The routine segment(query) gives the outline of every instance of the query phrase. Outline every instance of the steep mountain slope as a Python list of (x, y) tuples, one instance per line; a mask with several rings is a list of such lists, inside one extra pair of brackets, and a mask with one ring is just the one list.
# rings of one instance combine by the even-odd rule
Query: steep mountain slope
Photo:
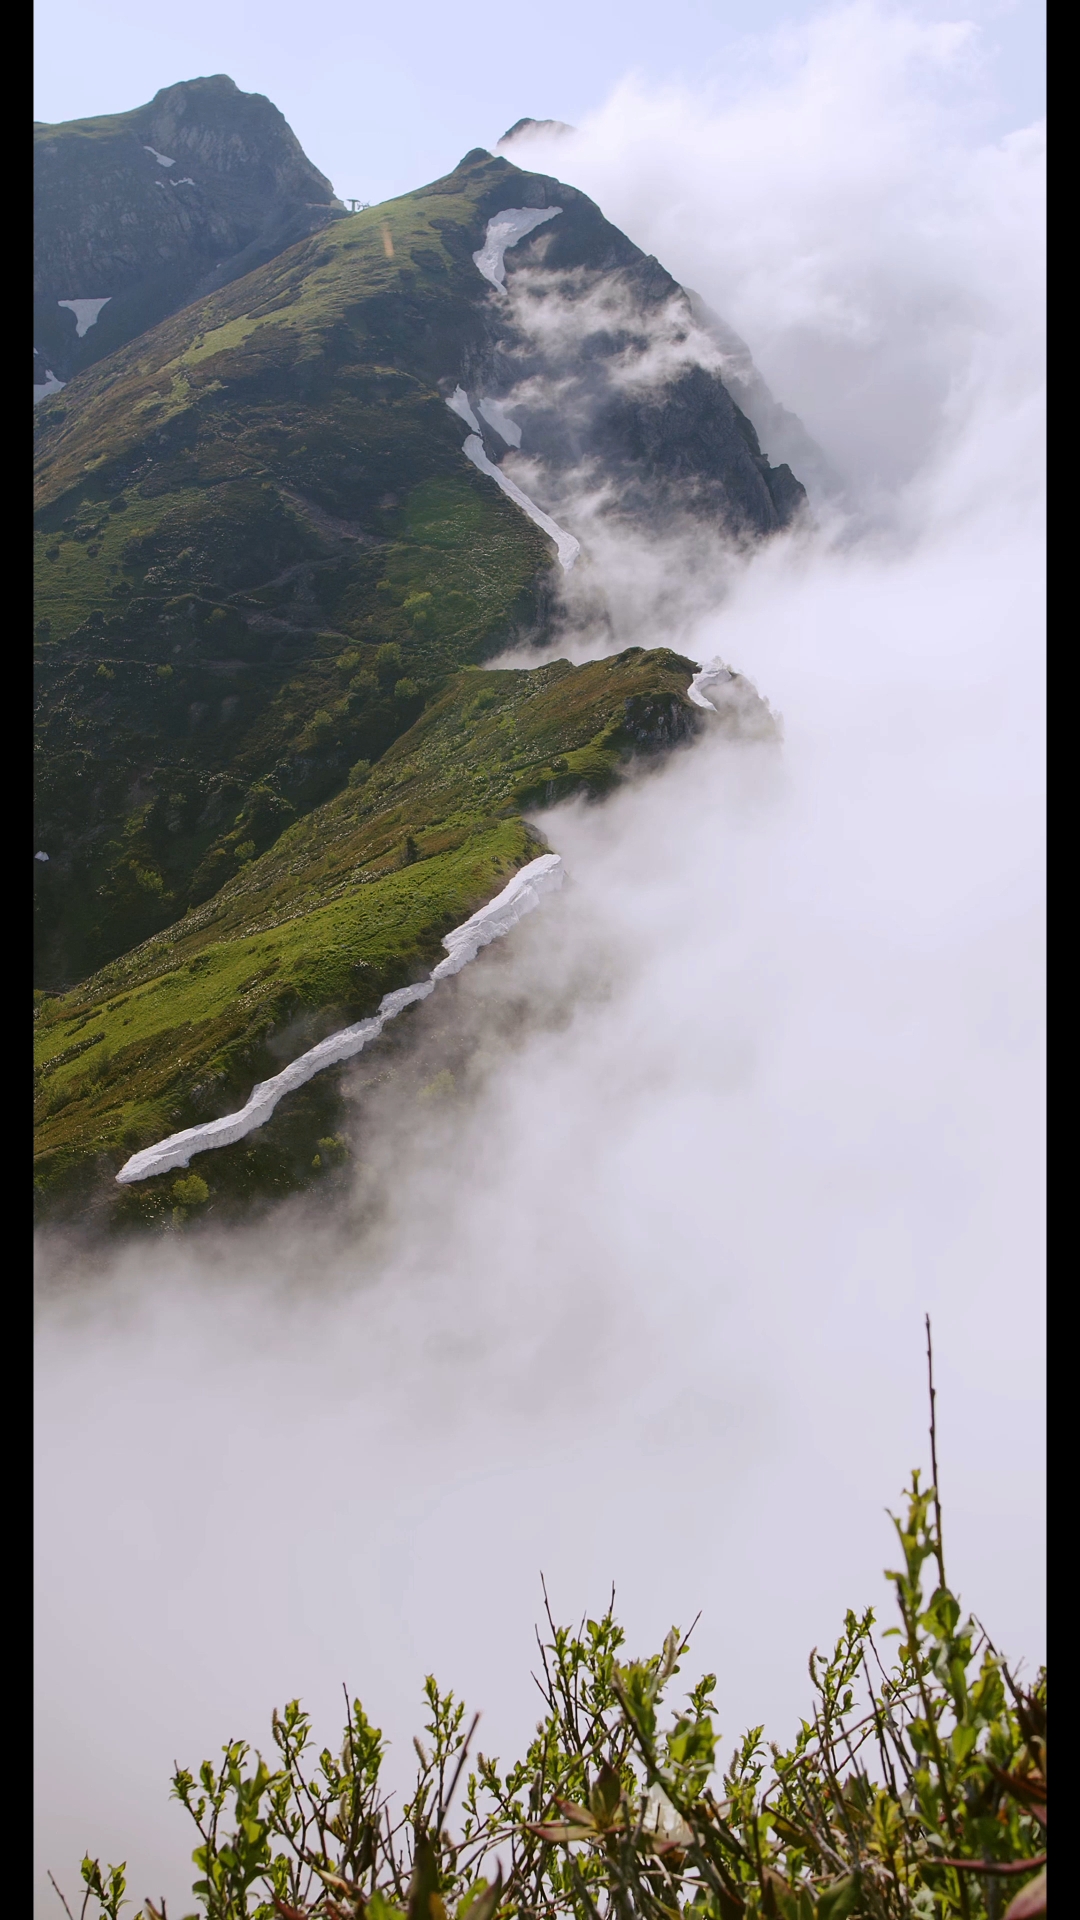
[[(685, 288), (693, 322), (719, 349), (719, 368), (722, 380), (774, 460), (792, 464), (804, 482), (809, 482), (818, 498), (840, 493), (842, 483), (798, 417), (775, 400), (755, 363), (745, 341), (690, 288)], [(521, 118), (497, 142), (496, 151), (526, 169), (556, 141), (561, 150), (577, 130), (561, 121)], [(564, 156), (572, 165), (573, 146)]]
[(160, 91), (148, 105), (127, 113), (34, 128), (35, 212), (35, 386), (46, 384), (47, 373), (62, 382), (193, 299), (248, 272), (344, 211), (324, 176), (309, 162), (279, 110), (261, 95), (245, 94), (225, 75), (186, 81)]
[(721, 353), (722, 375), (725, 385), (754, 426), (762, 442), (770, 448), (771, 456), (793, 464), (817, 501), (837, 496), (843, 491), (842, 479), (797, 415), (777, 401), (757, 367), (745, 341), (691, 289), (686, 289), (695, 322), (714, 340)]
[[(371, 994), (426, 962), (442, 934), (538, 849), (521, 811), (574, 786), (603, 792), (626, 755), (665, 748), (694, 730), (686, 692), (693, 665), (663, 653), (495, 676), (483, 691), (500, 701), (495, 736), (468, 669), (514, 642), (547, 636), (563, 570), (574, 562), (576, 501), (583, 485), (630, 528), (690, 515), (742, 542), (782, 527), (804, 498), (788, 468), (772, 468), (699, 342), (687, 295), (573, 188), (477, 151), (432, 186), (335, 223), (161, 321), (83, 372), (38, 408), (38, 565), (40, 985), (56, 998), (43, 1005), (43, 1182), (51, 1193), (107, 1178), (132, 1145), (250, 1084), (266, 1048), (364, 1012)], [(416, 753), (437, 757), (441, 771), (387, 803), (384, 782)], [(99, 1009), (139, 989), (139, 1010), (112, 1027)], [(271, 962), (260, 943), (287, 921), (290, 935)], [(756, 728), (772, 724), (751, 697)]]
[[(624, 765), (691, 739), (707, 718), (685, 698), (693, 664), (667, 652), (636, 650), (575, 669), (563, 661), (536, 669), (459, 673), (376, 768), (292, 827), (203, 906), (66, 994), (41, 1002), (37, 1023), (38, 1187), (51, 1202), (81, 1204), (87, 1192), (106, 1185), (129, 1155), (174, 1131), (241, 1106), (251, 1087), (326, 1034), (372, 1013), (384, 993), (422, 977), (438, 956), (441, 937), (499, 889), (510, 872), (545, 849), (522, 812), (578, 791), (600, 796), (620, 780)], [(197, 1169), (217, 1187), (238, 1171), (255, 1187), (280, 1180), (279, 1140), (272, 1127), (228, 1161), (202, 1156)], [(771, 716), (749, 687), (734, 685), (725, 723), (733, 737), (772, 737)], [(144, 1217), (144, 1196), (113, 1194), (124, 1217)], [(310, 1164), (310, 1136), (300, 1146), (300, 1173)], [(319, 1130), (333, 1131), (329, 1111)]]

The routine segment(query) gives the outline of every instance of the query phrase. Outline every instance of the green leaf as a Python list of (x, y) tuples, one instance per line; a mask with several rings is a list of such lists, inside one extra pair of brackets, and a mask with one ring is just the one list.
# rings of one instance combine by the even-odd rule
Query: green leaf
[(622, 1787), (618, 1773), (605, 1761), (602, 1765), (589, 1797), (590, 1809), (598, 1827), (605, 1829), (613, 1825), (621, 1805)]
[(410, 1920), (442, 1920), (442, 1901), (440, 1895), (440, 1879), (437, 1853), (429, 1833), (419, 1832), (415, 1842), (413, 1874), (408, 1896), (407, 1911)]
[(403, 1911), (389, 1902), (381, 1891), (375, 1890), (368, 1899), (366, 1913), (370, 1920), (406, 1920)]
[(498, 1908), (502, 1897), (503, 1882), (501, 1868), (490, 1886), (481, 1878), (459, 1902), (455, 1920), (465, 1920), (466, 1914), (469, 1920), (491, 1920)]
[(845, 1920), (856, 1911), (861, 1896), (857, 1876), (851, 1875), (835, 1882), (817, 1895), (816, 1920)]

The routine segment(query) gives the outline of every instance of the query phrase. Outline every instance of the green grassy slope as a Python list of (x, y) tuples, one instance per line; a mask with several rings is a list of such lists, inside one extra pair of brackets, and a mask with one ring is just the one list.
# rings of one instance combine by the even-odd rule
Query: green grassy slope
[(597, 796), (609, 790), (633, 755), (659, 751), (693, 735), (699, 716), (684, 696), (693, 665), (670, 652), (637, 650), (577, 668), (561, 661), (532, 671), (460, 672), (371, 772), (360, 767), (352, 785), (286, 829), (262, 857), (248, 856), (236, 877), (164, 933), (116, 960), (64, 996), (40, 999), (37, 1017), (38, 1186), (47, 1206), (106, 1187), (128, 1154), (179, 1128), (233, 1109), (259, 1080), (336, 1027), (372, 1012), (383, 992), (422, 975), (441, 953), (440, 938), (496, 892), (514, 869), (543, 849), (522, 812), (580, 790)]

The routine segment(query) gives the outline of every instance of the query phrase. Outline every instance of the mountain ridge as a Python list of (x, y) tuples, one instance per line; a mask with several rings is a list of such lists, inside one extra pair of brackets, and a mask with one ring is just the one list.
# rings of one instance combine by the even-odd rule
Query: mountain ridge
[[(694, 360), (689, 296), (574, 187), (474, 148), (449, 175), (380, 206), (334, 217), (253, 269), (184, 305), (84, 367), (37, 409), (39, 824), (40, 1063), (44, 1076), (38, 1177), (48, 1206), (107, 1191), (118, 1161), (207, 1100), (240, 1095), (277, 1032), (317, 1036), (429, 958), (433, 941), (497, 890), (501, 875), (544, 850), (523, 812), (577, 791), (600, 797), (638, 756), (667, 752), (703, 724), (686, 694), (695, 666), (660, 649), (559, 671), (559, 723), (549, 722), (551, 669), (524, 666), (512, 683), (484, 676), (504, 696), (493, 735), (468, 672), (509, 648), (550, 640), (562, 590), (546, 514), (573, 528), (583, 474), (603, 476), (610, 513), (631, 535), (674, 513), (744, 544), (780, 530), (806, 497), (787, 467), (772, 468), (714, 367)], [(361, 837), (327, 896), (321, 844), (355, 834), (403, 742), (431, 739), (428, 716), (448, 712), (455, 742), (437, 802), (403, 796), (381, 853)], [(379, 890), (410, 901), (395, 959), (356, 994), (339, 975), (340, 913), (378, 951), (368, 908)], [(241, 901), (285, 884), (291, 958), (277, 985), (256, 993), (242, 967), (270, 933)], [(137, 990), (158, 1012), (141, 1014), (137, 1044), (119, 1013), (83, 1058), (89, 1009)], [(772, 737), (768, 710), (749, 692), (729, 729)], [(178, 952), (187, 955), (182, 1044), (168, 1012)], [(271, 1155), (293, 1122), (283, 1113), (247, 1153)], [(236, 985), (236, 1008), (212, 1013), (211, 979)], [(493, 227), (513, 233), (486, 268)]]

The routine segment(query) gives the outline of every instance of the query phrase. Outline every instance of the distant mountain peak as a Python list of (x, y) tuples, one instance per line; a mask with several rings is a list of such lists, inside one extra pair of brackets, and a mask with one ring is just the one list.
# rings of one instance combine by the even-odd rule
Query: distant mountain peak
[(537, 120), (533, 118), (523, 117), (507, 130), (496, 144), (496, 151), (501, 150), (506, 144), (522, 140), (530, 140), (537, 137), (558, 136), (574, 133), (576, 129), (567, 123), (554, 119)]
[[(309, 160), (279, 109), (264, 95), (244, 93), (228, 74), (182, 80), (159, 90), (149, 103), (123, 113), (35, 126), (35, 344), (58, 379), (64, 381), (202, 294), (263, 264), (345, 211), (328, 180)], [(95, 320), (83, 323), (83, 310), (93, 304)]]

